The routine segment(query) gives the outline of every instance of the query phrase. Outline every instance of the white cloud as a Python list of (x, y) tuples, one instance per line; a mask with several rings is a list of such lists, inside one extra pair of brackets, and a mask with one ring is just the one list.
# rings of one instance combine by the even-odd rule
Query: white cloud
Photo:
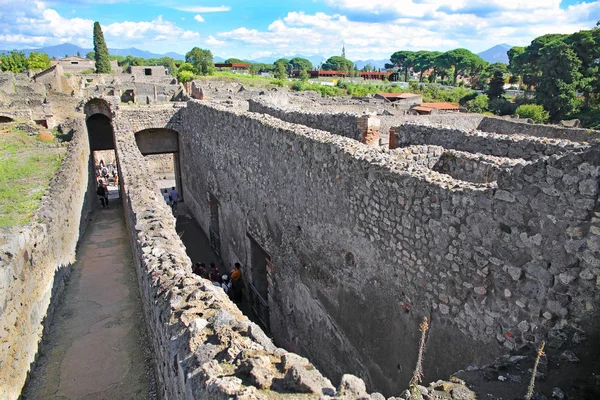
[(497, 44), (527, 45), (534, 37), (549, 33), (570, 33), (584, 29), (591, 29), (600, 17), (600, 0), (572, 5), (566, 8), (560, 8), (561, 0), (414, 0), (400, 1), (378, 0), (324, 0), (336, 11), (332, 13), (318, 12), (314, 14), (293, 11), (271, 23), (265, 31), (244, 27), (218, 33), (217, 37), (237, 42), (247, 52), (260, 52), (266, 49), (284, 54), (321, 54), (327, 56), (340, 54), (342, 45), (346, 44), (346, 52), (350, 59), (386, 58), (398, 50), (446, 50), (465, 46), (476, 53)]
[[(0, 14), (0, 48), (38, 47), (63, 43), (72, 43), (84, 47), (92, 48), (92, 31), (94, 21), (81, 18), (69, 18), (61, 15), (55, 10), (47, 7), (44, 3), (37, 1), (23, 0), (18, 7), (13, 4), (3, 8)], [(146, 48), (148, 44), (152, 43), (154, 47), (149, 50), (154, 52), (183, 51), (200, 38), (199, 33), (181, 28), (171, 21), (164, 20), (161, 15), (151, 21), (128, 21), (118, 22), (102, 26), (103, 32), (108, 46), (114, 48), (125, 48), (134, 46)], [(177, 49), (173, 48), (172, 43), (179, 45)]]
[(198, 14), (194, 16), (194, 19), (199, 22), (205, 22), (204, 18), (199, 14)]
[(209, 35), (207, 39), (205, 41), (206, 44), (212, 46), (222, 46), (227, 45), (227, 42), (225, 41), (219, 40), (214, 37), (215, 36)]
[(231, 10), (231, 7), (222, 5), (223, 6), (212, 7), (200, 6), (178, 7), (173, 7), (176, 9), (180, 11), (199, 13), (205, 13), (222, 12), (226, 12)]

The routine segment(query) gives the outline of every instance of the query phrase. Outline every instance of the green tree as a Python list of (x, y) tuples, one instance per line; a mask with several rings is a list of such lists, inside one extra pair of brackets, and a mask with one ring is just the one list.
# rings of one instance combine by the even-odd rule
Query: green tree
[(339, 71), (348, 72), (353, 70), (354, 64), (353, 62), (343, 57), (339, 56), (332, 56), (322, 65), (322, 69), (325, 70)]
[(179, 70), (176, 75), (179, 82), (184, 83), (191, 81), (195, 78), (195, 76), (194, 72), (187, 70)]
[(206, 50), (195, 47), (186, 54), (186, 59), (185, 61), (193, 65), (195, 73), (202, 75), (212, 75), (214, 72), (213, 56), (210, 50)]
[(27, 69), (36, 70), (44, 70), (50, 67), (50, 58), (46, 53), (33, 51), (29, 55), (27, 61)]
[(490, 100), (497, 99), (503, 97), (505, 93), (504, 86), (505, 81), (504, 80), (504, 74), (500, 69), (496, 69), (493, 73), (493, 75), (490, 81), (489, 87), (486, 93)]
[(93, 40), (95, 57), (96, 71), (98, 73), (111, 73), (111, 68), (108, 49), (99, 22), (94, 22), (93, 31)]
[(536, 102), (544, 106), (553, 120), (565, 119), (569, 117), (578, 109), (579, 101), (577, 97), (577, 89), (580, 85), (580, 80), (582, 75), (579, 71), (582, 64), (574, 50), (562, 40), (558, 39), (546, 44), (540, 51), (540, 56), (538, 60), (538, 67), (540, 74), (537, 79), (536, 92)]
[(275, 64), (275, 78), (278, 79), (286, 79), (287, 77), (286, 63), (282, 60), (278, 60)]
[(248, 71), (250, 74), (250, 75), (254, 76), (258, 74), (258, 69), (257, 64), (253, 64), (253, 63), (249, 65)]
[(463, 76), (471, 74), (472, 76), (481, 71), (487, 64), (482, 58), (464, 48), (460, 48), (458, 49), (451, 50), (435, 58), (437, 63), (446, 68), (453, 68), (453, 85), (456, 86), (458, 77), (459, 75)]
[(17, 73), (24, 72), (27, 68), (27, 58), (22, 51), (14, 50), (7, 54), (0, 54), (0, 67), (2, 71), (7, 71)]
[(521, 118), (528, 118), (532, 119), (536, 123), (543, 123), (549, 120), (549, 113), (545, 110), (543, 106), (534, 104), (524, 104), (517, 108), (515, 113)]
[(282, 58), (280, 58), (273, 63), (274, 71), (276, 73), (279, 67), (278, 68), (279, 63), (283, 65), (286, 72), (292, 71), (291, 70), (291, 66), (288, 59)]
[(474, 99), (467, 101), (467, 108), (469, 112), (476, 113), (482, 113), (488, 111), (489, 103), (489, 99), (487, 95), (481, 94), (475, 97)]
[(229, 58), (224, 61), (225, 64), (234, 64), (245, 63), (247, 62), (238, 58)]
[(91, 51), (87, 53), (85, 57), (86, 59), (95, 60), (95, 52), (93, 51)]
[(305, 82), (306, 81), (309, 79), (309, 75), (306, 69), (302, 69), (299, 74), (299, 76), (298, 76), (300, 80)]
[(298, 57), (294, 57), (296, 58), (293, 58), (289, 61), (290, 67), (292, 71), (313, 70), (313, 66), (311, 62), (307, 59)]
[(397, 51), (391, 55), (390, 60), (395, 67), (399, 68), (399, 70), (404, 71), (404, 81), (408, 83), (408, 71), (414, 66), (416, 55), (416, 53), (412, 51)]
[(423, 73), (435, 67), (435, 58), (444, 53), (436, 51), (417, 51), (414, 56), (414, 62), (413, 71), (419, 73), (419, 82), (423, 82)]
[(565, 43), (569, 44), (576, 54), (581, 63), (580, 71), (582, 76), (579, 82), (578, 89), (583, 93), (586, 106), (589, 106), (592, 98), (594, 94), (600, 94), (600, 29), (596, 28), (593, 30), (587, 30), (576, 32), (565, 39)]

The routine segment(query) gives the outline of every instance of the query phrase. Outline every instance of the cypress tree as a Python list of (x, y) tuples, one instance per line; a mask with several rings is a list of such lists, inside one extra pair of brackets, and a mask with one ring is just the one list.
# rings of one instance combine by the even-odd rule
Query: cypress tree
[(111, 73), (111, 68), (109, 54), (107, 46), (105, 42), (101, 28), (99, 22), (95, 22), (93, 30), (93, 39), (95, 56), (96, 68), (96, 73)]

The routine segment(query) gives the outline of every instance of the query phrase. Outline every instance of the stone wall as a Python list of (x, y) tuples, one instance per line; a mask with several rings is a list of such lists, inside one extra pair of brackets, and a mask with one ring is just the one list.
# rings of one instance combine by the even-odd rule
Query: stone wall
[(281, 120), (297, 124), (301, 124), (309, 127), (326, 131), (338, 135), (351, 138), (371, 145), (378, 146), (380, 123), (379, 119), (369, 115), (361, 115), (354, 113), (327, 113), (306, 111), (289, 108), (281, 108), (251, 99), (249, 102), (249, 111), (273, 116)]
[(463, 130), (440, 125), (421, 125), (413, 123), (407, 123), (391, 128), (389, 144), (390, 149), (415, 145), (435, 145), (450, 149), (475, 153), (480, 153), (494, 156), (532, 160), (556, 154), (565, 154), (569, 152), (579, 152), (587, 148), (587, 145), (563, 139), (551, 139), (520, 135), (506, 135), (476, 131)]
[[(140, 290), (152, 343), (162, 398), (169, 399), (223, 399), (230, 398), (249, 399), (296, 398), (300, 395), (311, 398), (337, 393), (330, 381), (322, 376), (308, 360), (276, 347), (257, 325), (249, 321), (227, 297), (222, 289), (191, 273), (191, 262), (175, 229), (175, 220), (170, 209), (158, 194), (146, 162), (137, 147), (134, 136), (135, 126), (148, 123), (144, 112), (136, 113), (130, 110), (126, 113), (117, 112), (113, 124), (116, 137), (116, 150), (122, 175), (120, 183), (123, 196), (126, 219), (131, 239)], [(348, 393), (352, 389), (358, 394), (352, 398), (367, 396), (363, 383), (353, 377), (347, 376), (338, 390), (338, 394)]]
[(49, 325), (56, 302), (61, 294), (70, 271), (70, 264), (74, 262), (77, 242), (84, 230), (92, 199), (87, 191), (89, 179), (89, 144), (84, 120), (80, 118), (64, 126), (73, 131), (73, 137), (60, 169), (53, 179), (33, 219), (34, 223), (23, 227), (17, 227), (1, 232), (0, 245), (0, 399), (17, 399), (36, 356), (45, 327)]
[(156, 178), (163, 177), (169, 174), (174, 174), (174, 163), (173, 154), (158, 154), (156, 155), (150, 155), (144, 156), (149, 166), (150, 174)]
[(497, 181), (498, 177), (502, 170), (507, 170), (519, 164), (524, 165), (528, 163), (524, 160), (490, 156), (452, 150), (445, 150), (432, 168), (432, 169), (441, 173), (447, 174), (457, 179), (477, 183), (488, 183)]
[[(472, 363), (486, 363), (497, 353), (535, 344), (549, 332), (575, 323), (581, 329), (596, 329), (600, 301), (595, 287), (599, 274), (600, 226), (596, 214), (600, 157), (598, 148), (518, 138), (552, 155), (529, 164), (519, 163), (498, 172), (497, 183), (487, 184), (465, 182), (381, 152), (347, 138), (277, 120), (269, 116), (236, 111), (190, 102), (184, 111), (182, 139), (183, 177), (187, 203), (206, 232), (219, 228), (221, 253), (226, 264), (239, 261), (245, 266), (244, 279), (267, 288), (271, 331), (277, 344), (307, 357), (334, 381), (347, 371), (364, 378), (372, 389), (398, 394), (408, 380), (415, 364), (421, 317), (429, 316), (432, 324), (425, 360), (425, 381), (445, 376)], [(257, 243), (269, 259), (264, 276), (252, 265)], [(210, 212), (218, 202), (218, 226)]]
[(483, 117), (480, 123), (478, 124), (477, 129), (486, 132), (495, 132), (501, 134), (518, 134), (539, 137), (543, 137), (561, 139), (565, 139), (576, 142), (600, 142), (600, 131), (590, 130), (592, 129), (570, 128), (555, 125), (535, 124), (531, 124), (524, 121), (516, 120), (511, 120), (495, 117)]

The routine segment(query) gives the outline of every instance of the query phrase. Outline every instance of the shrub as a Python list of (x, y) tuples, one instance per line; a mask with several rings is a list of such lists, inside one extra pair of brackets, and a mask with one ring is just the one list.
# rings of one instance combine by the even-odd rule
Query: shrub
[(493, 99), (489, 101), (488, 109), (495, 115), (514, 115), (517, 108), (517, 105), (503, 98), (496, 98), (498, 99)]
[(528, 118), (532, 119), (536, 123), (543, 123), (549, 120), (549, 113), (541, 105), (533, 104), (524, 104), (526, 105), (521, 105), (517, 108), (515, 113), (521, 118)]
[(195, 75), (192, 71), (184, 70), (179, 70), (177, 74), (177, 79), (178, 77), (179, 82), (184, 83), (192, 81), (194, 79)]
[(476, 113), (482, 113), (488, 111), (489, 100), (488, 96), (484, 94), (479, 94), (474, 99), (467, 101), (467, 108), (469, 112)]

